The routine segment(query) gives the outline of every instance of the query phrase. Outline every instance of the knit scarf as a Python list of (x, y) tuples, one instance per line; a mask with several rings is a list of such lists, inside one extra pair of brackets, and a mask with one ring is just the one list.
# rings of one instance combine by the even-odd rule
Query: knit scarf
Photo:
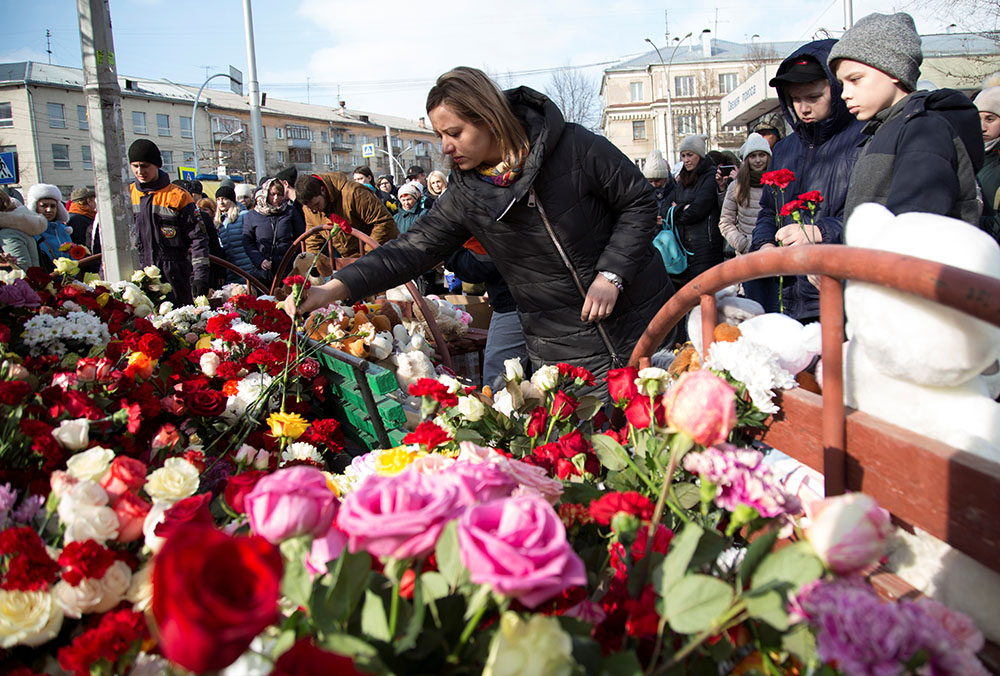
[(72, 202), (67, 210), (71, 214), (79, 214), (85, 216), (88, 220), (93, 220), (96, 215), (96, 210), (88, 207), (84, 204), (79, 202)]
[(268, 197), (271, 185), (277, 180), (272, 178), (264, 182), (256, 194), (254, 210), (259, 213), (266, 216), (271, 216), (281, 214), (288, 207), (289, 203), (286, 199), (277, 205), (271, 205), (268, 201)]
[(763, 173), (765, 173), (765, 170), (755, 171), (751, 169), (749, 174), (750, 182), (751, 187), (760, 187)]
[(475, 169), (480, 179), (502, 187), (508, 187), (514, 183), (520, 176), (523, 166), (526, 153), (519, 156), (516, 164), (512, 165), (504, 161), (494, 166), (481, 165)]

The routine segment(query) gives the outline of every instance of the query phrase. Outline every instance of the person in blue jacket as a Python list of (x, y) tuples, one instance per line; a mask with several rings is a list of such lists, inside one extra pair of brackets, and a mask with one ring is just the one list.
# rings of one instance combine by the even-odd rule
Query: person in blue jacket
[[(246, 212), (240, 210), (236, 200), (235, 188), (228, 184), (222, 184), (217, 190), (215, 195), (217, 204), (216, 214), (214, 222), (227, 259), (231, 263), (258, 279), (263, 279), (252, 263), (243, 243), (243, 223)], [(236, 273), (228, 270), (226, 278), (227, 283), (245, 283), (245, 279)]]
[(56, 185), (40, 183), (32, 186), (28, 192), (26, 205), (28, 209), (43, 216), (48, 223), (45, 231), (35, 236), (39, 254), (39, 262), (44, 269), (51, 272), (54, 268), (55, 260), (69, 257), (68, 252), (60, 250), (63, 245), (72, 243), (70, 229), (66, 224), (69, 218), (67, 210), (64, 206), (61, 192)]
[(870, 202), (882, 204), (895, 214), (917, 212), (938, 214), (962, 220), (979, 227), (982, 207), (976, 176), (983, 164), (984, 152), (978, 110), (966, 95), (954, 90), (916, 91), (922, 60), (921, 41), (911, 16), (905, 12), (888, 15), (873, 13), (859, 20), (833, 48), (828, 58), (829, 65), (843, 85), (843, 97), (851, 113), (864, 123), (865, 145), (853, 170), (845, 210), (845, 218), (860, 204)]
[(392, 215), (400, 234), (408, 231), (417, 220), (427, 209), (422, 206), (422, 196), (419, 185), (414, 182), (410, 182), (398, 188), (398, 199), (401, 207)]
[[(779, 246), (792, 246), (815, 243), (842, 243), (845, 204), (852, 169), (859, 153), (863, 124), (851, 115), (841, 97), (842, 89), (827, 66), (827, 59), (837, 40), (825, 39), (803, 45), (784, 60), (769, 85), (777, 89), (780, 105), (787, 121), (794, 131), (774, 146), (770, 171), (788, 169), (794, 173), (796, 179), (779, 194), (774, 186), (764, 186), (750, 251)], [(783, 305), (784, 313), (802, 321), (812, 321), (819, 316), (819, 290), (804, 277), (784, 278)], [(798, 195), (813, 190), (819, 191), (823, 198), (815, 216), (816, 226), (799, 226), (790, 215), (782, 218), (780, 228), (776, 216), (783, 204), (795, 199)], [(777, 280), (772, 278), (743, 286), (747, 295), (761, 303), (767, 311), (775, 312), (779, 309)]]
[(254, 208), (245, 213), (243, 221), (243, 246), (253, 265), (260, 276), (270, 282), (273, 278), (282, 259), (297, 238), (305, 232), (305, 222), (301, 212), (294, 208), (292, 201), (286, 199), (284, 187), (280, 181), (272, 178), (265, 181), (256, 194)]

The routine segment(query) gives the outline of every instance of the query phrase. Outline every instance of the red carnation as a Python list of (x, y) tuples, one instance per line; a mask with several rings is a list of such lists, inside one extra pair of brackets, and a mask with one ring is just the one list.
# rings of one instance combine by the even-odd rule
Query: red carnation
[(10, 342), (11, 335), (11, 331), (10, 327), (5, 324), (0, 324), (0, 342), (5, 344)]
[(93, 667), (103, 659), (118, 667), (121, 673), (126, 673), (130, 664), (124, 660), (126, 655), (134, 655), (137, 651), (137, 644), (149, 636), (144, 616), (129, 609), (123, 609), (103, 614), (98, 625), (78, 635), (70, 645), (60, 648), (58, 654), (58, 661), (63, 670), (75, 676), (90, 676)]
[(164, 349), (164, 341), (160, 336), (154, 333), (148, 333), (140, 339), (137, 349), (151, 359), (158, 359), (162, 356)]
[(409, 386), (409, 394), (422, 397), (430, 397), (445, 407), (457, 406), (458, 402), (457, 395), (449, 391), (447, 387), (442, 383), (436, 380), (429, 378), (421, 378)]
[(74, 541), (65, 546), (59, 557), (58, 562), (63, 569), (62, 577), (69, 585), (76, 586), (86, 578), (98, 579), (102, 578), (107, 570), (115, 562), (115, 557), (112, 552), (92, 539), (81, 541)]
[(11, 406), (17, 406), (23, 403), (26, 398), (32, 393), (32, 388), (28, 383), (21, 381), (4, 381), (0, 383), (0, 404)]
[(412, 443), (425, 445), (429, 451), (432, 450), (439, 445), (451, 440), (451, 436), (443, 429), (431, 421), (424, 421), (418, 425), (415, 431), (408, 434), (403, 440), (404, 444), (410, 444)]
[(820, 192), (816, 190), (814, 190), (798, 195), (796, 199), (802, 202), (809, 202), (817, 204), (823, 202), (823, 198)]
[(795, 176), (793, 172), (787, 169), (781, 169), (773, 171), (766, 172), (762, 175), (761, 182), (762, 185), (770, 185), (775, 186), (782, 190), (786, 189), (791, 182), (795, 181)]
[(45, 589), (57, 578), (61, 566), (50, 558), (41, 539), (32, 528), (26, 526), (17, 528), (9, 528), (0, 533), (0, 555), (11, 555), (7, 565), (7, 570), (0, 588), (7, 590), (36, 591)]
[(343, 431), (338, 421), (331, 418), (329, 419), (318, 419), (313, 421), (303, 436), (302, 440), (315, 445), (326, 450), (334, 452), (339, 452), (343, 450)]
[(792, 200), (787, 203), (781, 208), (780, 213), (781, 216), (786, 217), (791, 215), (795, 212), (805, 207), (804, 203), (798, 200)]
[(650, 499), (634, 491), (627, 492), (613, 492), (605, 494), (599, 499), (592, 502), (589, 507), (589, 512), (594, 521), (601, 525), (609, 525), (616, 514), (622, 512), (636, 516), (643, 520), (649, 520), (652, 516), (654, 509), (654, 504)]

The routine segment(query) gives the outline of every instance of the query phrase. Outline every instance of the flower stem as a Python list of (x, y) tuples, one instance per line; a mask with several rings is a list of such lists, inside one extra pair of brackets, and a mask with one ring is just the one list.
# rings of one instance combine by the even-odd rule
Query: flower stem
[(398, 617), (401, 581), (398, 578), (394, 583), (390, 606), (389, 629), (390, 641), (395, 639)]
[(473, 615), (467, 623), (455, 647), (447, 658), (449, 662), (456, 663), (458, 659), (460, 651), (468, 641), (474, 631), (481, 621), (483, 616), (490, 604), (488, 602), (482, 604), (478, 611)]

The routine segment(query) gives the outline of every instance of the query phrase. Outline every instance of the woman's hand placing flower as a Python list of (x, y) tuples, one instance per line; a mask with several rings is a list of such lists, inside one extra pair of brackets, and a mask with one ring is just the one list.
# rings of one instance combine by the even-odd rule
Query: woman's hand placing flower
[(588, 322), (600, 321), (608, 317), (613, 311), (620, 291), (616, 285), (602, 275), (598, 274), (589, 288), (581, 313), (581, 321)]
[(288, 296), (284, 302), (284, 311), (293, 319), (298, 315), (303, 315), (337, 301), (346, 300), (349, 296), (349, 290), (343, 283), (335, 279), (322, 285), (304, 289), (299, 300), (296, 305), (294, 294)]

